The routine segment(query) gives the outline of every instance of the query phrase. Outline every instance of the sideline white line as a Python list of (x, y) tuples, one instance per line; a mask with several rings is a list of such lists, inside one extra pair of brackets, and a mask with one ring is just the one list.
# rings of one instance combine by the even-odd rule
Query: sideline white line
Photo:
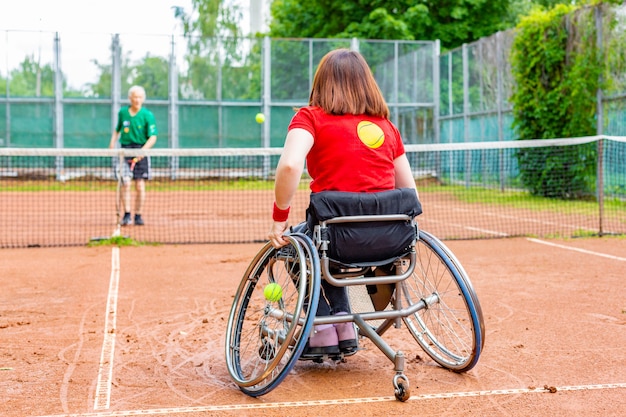
[[(222, 405), (168, 408), (137, 410), (128, 410), (94, 413), (53, 415), (39, 416), (40, 417), (109, 417), (143, 415), (165, 415), (220, 411), (227, 411), (259, 409), (269, 409), (291, 407), (307, 407), (344, 405), (383, 402), (393, 402), (398, 401), (392, 396), (378, 397), (346, 399), (293, 402), (286, 402)], [(432, 394), (414, 395), (407, 401), (419, 401), (437, 399), (444, 399), (464, 397), (480, 397), (498, 395), (536, 394), (563, 391), (579, 391), (609, 389), (626, 389), (626, 383), (617, 383), (613, 384), (604, 384), (573, 386), (535, 388), (510, 389)]]
[(599, 252), (595, 252), (570, 246), (558, 244), (537, 239), (533, 238), (528, 238), (526, 239), (532, 242), (537, 243), (569, 250), (575, 251), (587, 254), (592, 255), (608, 258), (614, 260), (622, 261), (626, 261), (626, 258), (620, 257)]
[(487, 234), (490, 234), (502, 237), (507, 237), (510, 235), (509, 234), (496, 231), (492, 231), (488, 229), (476, 228), (477, 227), (464, 226), (465, 229), (470, 230), (476, 231)]
[[(496, 218), (496, 221), (502, 220), (506, 221), (511, 220), (550, 226), (555, 226), (559, 228), (566, 228), (574, 230), (582, 230), (594, 232), (596, 229), (588, 227), (583, 227), (577, 224), (571, 224), (560, 222), (542, 220), (542, 219), (527, 217), (516, 215), (507, 215), (496, 212), (485, 211), (480, 214), (486, 217)], [(428, 222), (440, 223), (444, 223), (449, 226), (451, 225), (463, 229), (471, 230), (498, 235), (505, 237), (509, 236), (509, 234), (493, 231), (487, 229), (483, 230), (479, 228), (468, 227), (466, 224), (453, 224), (442, 221), (434, 221), (430, 218)], [(453, 211), (469, 214), (475, 212), (472, 209), (452, 208)], [(449, 209), (443, 205), (434, 204), (428, 207), (434, 208)]]
[[(116, 336), (116, 322), (117, 304), (120, 270), (120, 262), (119, 247), (112, 247), (111, 274), (105, 316), (104, 334), (95, 395), (94, 410), (106, 409), (110, 408), (111, 386), (112, 380), (114, 352)], [(119, 227), (112, 235), (119, 235)]]
[(493, 235), (501, 237), (508, 237), (509, 234), (497, 231), (486, 229), (473, 227), (462, 224), (452, 223), (435, 220), (429, 219), (429, 223), (444, 224), (447, 226), (452, 226), (461, 229), (475, 231), (482, 233), (487, 234)]

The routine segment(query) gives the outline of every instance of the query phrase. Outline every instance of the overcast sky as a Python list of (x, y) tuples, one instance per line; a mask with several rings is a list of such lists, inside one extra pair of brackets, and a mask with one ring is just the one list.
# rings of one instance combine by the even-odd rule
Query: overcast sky
[[(173, 6), (183, 7), (187, 13), (191, 12), (191, 0), (0, 0), (0, 31), (6, 31), (7, 36), (0, 32), (0, 76), (5, 76), (21, 62), (25, 56), (32, 56), (45, 64), (51, 64), (53, 60), (53, 32), (60, 32), (62, 49), (62, 67), (68, 82), (73, 88), (79, 88), (86, 83), (97, 81), (97, 73), (93, 58), (105, 63), (110, 57), (111, 34), (117, 33), (121, 35), (125, 50), (135, 50), (134, 59), (140, 58), (148, 52), (153, 56), (168, 56), (171, 49), (169, 35), (183, 33), (174, 16)], [(163, 35), (156, 38), (147, 38), (139, 35)]]
[[(53, 63), (53, 34), (58, 31), (61, 39), (62, 67), (70, 85), (77, 88), (88, 82), (93, 82), (96, 75), (93, 59), (102, 62), (110, 57), (111, 34), (120, 34), (124, 51), (135, 51), (134, 60), (149, 53), (153, 56), (168, 56), (171, 50), (170, 35), (182, 35), (182, 29), (174, 15), (173, 7), (182, 7), (188, 15), (191, 11), (192, 0), (0, 0), (0, 76), (6, 76), (23, 61), (25, 56), (32, 56), (45, 64)], [(269, 0), (232, 0), (241, 5), (243, 15), (242, 30), (245, 34), (251, 30), (248, 8), (255, 4), (256, 8), (266, 14)], [(179, 45), (178, 52), (182, 50)]]
[(166, 34), (179, 33), (174, 16), (172, 6), (182, 6), (188, 13), (191, 9), (191, 0), (0, 0), (0, 30), (27, 30), (63, 32)]

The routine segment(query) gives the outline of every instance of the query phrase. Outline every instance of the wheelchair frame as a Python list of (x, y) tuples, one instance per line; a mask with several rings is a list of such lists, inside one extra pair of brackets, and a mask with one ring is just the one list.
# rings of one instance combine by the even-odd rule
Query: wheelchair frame
[[(405, 360), (403, 351), (392, 349), (382, 336), (390, 327), (400, 328), (403, 321), (413, 337), (425, 352), (441, 366), (456, 372), (466, 372), (476, 365), (484, 344), (484, 323), (478, 298), (467, 275), (458, 260), (444, 244), (429, 233), (418, 229), (414, 219), (407, 215), (339, 216), (320, 222), (315, 227), (312, 239), (300, 232), (286, 235), (289, 245), (276, 250), (269, 242), (260, 250), (246, 271), (236, 293), (229, 316), (225, 343), (227, 367), (232, 378), (243, 392), (254, 397), (266, 394), (279, 385), (299, 360), (314, 325), (353, 322), (358, 328), (359, 337), (368, 337), (394, 364), (393, 384), (395, 399), (405, 402), (410, 396), (409, 381), (404, 372)], [(371, 221), (410, 222), (416, 229), (416, 238), (412, 243), (409, 251), (393, 261), (396, 274), (372, 277), (364, 275), (379, 263), (342, 264), (328, 258), (329, 240), (323, 236), (328, 225), (343, 223), (362, 223)], [(347, 315), (315, 316), (320, 295), (321, 279), (327, 280), (330, 284), (345, 287), (390, 284), (395, 286), (390, 302), (383, 311), (353, 311)], [(278, 301), (265, 300), (263, 286), (273, 282), (279, 283), (283, 289), (282, 296)], [(327, 359), (346, 361), (345, 357), (340, 355), (331, 358), (323, 357), (305, 358), (319, 362)], [(372, 321), (383, 322), (372, 326)]]

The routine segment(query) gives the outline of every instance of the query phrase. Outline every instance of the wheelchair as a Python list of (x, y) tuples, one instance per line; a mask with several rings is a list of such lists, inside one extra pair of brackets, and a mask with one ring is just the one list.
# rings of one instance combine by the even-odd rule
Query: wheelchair
[[(353, 322), (359, 339), (368, 338), (393, 364), (395, 373), (392, 380), (396, 400), (403, 401), (410, 399), (410, 384), (404, 372), (405, 360), (403, 352), (392, 349), (382, 337), (391, 328), (401, 328), (403, 322), (414, 339), (429, 357), (442, 367), (460, 373), (472, 369), (477, 363), (483, 348), (485, 331), (479, 300), (465, 271), (451, 251), (436, 237), (418, 228), (415, 217), (422, 212), (419, 201), (413, 189), (398, 189), (375, 193), (356, 193), (332, 192), (312, 193), (307, 215), (308, 233), (293, 232), (286, 234), (288, 245), (276, 250), (268, 241), (258, 252), (246, 270), (236, 292), (229, 316), (225, 338), (226, 363), (230, 375), (241, 391), (250, 396), (257, 397), (268, 393), (283, 381), (299, 360), (330, 360), (346, 362), (348, 357), (359, 351), (331, 357), (301, 357), (313, 325)], [(316, 316), (322, 278), (333, 285), (347, 287), (352, 311), (345, 315)], [(271, 283), (278, 283), (283, 291), (278, 300), (266, 299), (263, 288)], [(390, 288), (388, 302), (369, 296), (371, 288)], [(386, 265), (386, 274), (373, 273)]]

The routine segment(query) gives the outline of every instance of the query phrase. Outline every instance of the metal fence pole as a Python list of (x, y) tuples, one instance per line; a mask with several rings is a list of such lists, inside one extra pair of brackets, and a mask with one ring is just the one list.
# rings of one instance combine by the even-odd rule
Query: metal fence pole
[[(179, 140), (178, 117), (179, 104), (178, 99), (178, 75), (176, 57), (176, 46), (175, 35), (172, 35), (171, 42), (171, 52), (169, 66), (169, 129), (170, 147), (176, 149), (180, 147)], [(170, 163), (171, 179), (175, 180), (177, 176), (179, 164), (179, 156), (171, 156)]]
[[(440, 135), (440, 123), (439, 119), (440, 115), (440, 96), (441, 92), (440, 71), (440, 41), (436, 40), (432, 45), (433, 48), (432, 53), (433, 87), (433, 100), (434, 104), (433, 113), (433, 141), (438, 144), (441, 140)], [(441, 154), (438, 152), (435, 163), (435, 172), (439, 175), (442, 169)]]
[(265, 116), (265, 122), (263, 123), (262, 136), (262, 147), (271, 147), (270, 129), (271, 127), (271, 103), (272, 99), (271, 92), (271, 39), (267, 36), (263, 38), (263, 70), (262, 103), (262, 110)]
[[(5, 34), (7, 49), (5, 53), (6, 57), (6, 87), (5, 89), (7, 98), (5, 112), (5, 140), (3, 144), (0, 144), (6, 147), (11, 147), (11, 104), (9, 100), (10, 96), (10, 77), (8, 43), (9, 45), (9, 40), (8, 31), (6, 31)], [(10, 157), (6, 159), (10, 161)]]
[[(503, 126), (503, 100), (502, 96), (503, 92), (503, 67), (504, 63), (502, 42), (503, 32), (499, 31), (496, 35), (496, 75), (497, 79), (496, 94), (497, 118), (498, 141), (504, 141)], [(504, 157), (504, 150), (500, 149), (499, 152), (499, 166), (500, 190), (504, 191), (505, 186)]]
[(441, 92), (440, 90), (441, 86), (440, 75), (440, 41), (436, 40), (433, 45), (433, 94), (434, 107), (433, 112), (434, 143), (440, 143), (441, 139), (440, 136), (440, 127), (439, 123), (440, 111), (440, 96)]
[[(603, 236), (604, 195), (604, 180), (603, 176), (604, 172), (603, 149), (604, 141), (601, 137), (597, 145), (597, 196), (599, 213), (598, 232), (599, 236)], [(603, 132), (604, 117), (603, 112), (603, 97), (602, 84), (603, 82), (602, 71), (599, 71), (598, 88), (596, 92), (596, 129), (597, 135), (602, 136)], [(594, 12), (596, 35), (596, 46), (599, 58), (601, 61), (603, 57), (603, 32), (602, 3), (595, 7)], [(603, 67), (602, 62), (600, 62), (601, 68)]]
[[(57, 31), (54, 38), (54, 64), (55, 70), (54, 93), (54, 101), (55, 121), (54, 125), (55, 139), (55, 147), (60, 149), (64, 147), (63, 111), (63, 78), (61, 62), (61, 46), (59, 34)], [(64, 165), (64, 160), (62, 156), (56, 156), (56, 176), (57, 180), (62, 180)]]
[(398, 79), (399, 65), (399, 60), (398, 41), (393, 42), (394, 49), (393, 72), (393, 84), (392, 97), (393, 107), (392, 120), (396, 127), (399, 123), (399, 119), (398, 94), (399, 83)]
[[(270, 132), (271, 108), (271, 39), (266, 35), (263, 39), (262, 52), (262, 67), (261, 71), (262, 79), (262, 107), (266, 115), (266, 120), (263, 124), (262, 133), (262, 147), (267, 148), (271, 147)], [(268, 179), (271, 171), (271, 156), (265, 155), (263, 161), (263, 177)]]
[(222, 42), (222, 38), (218, 36), (217, 41), (217, 49), (218, 51), (216, 55), (217, 57), (216, 61), (217, 65), (217, 74), (216, 93), (218, 117), (218, 144), (219, 148), (224, 147), (224, 138), (223, 109), (223, 96), (222, 91), (223, 87), (222, 85), (223, 81), (222, 77), (223, 65), (222, 53), (223, 47)]
[(117, 121), (117, 112), (119, 111), (121, 100), (121, 51), (120, 47), (119, 34), (114, 34), (112, 38), (111, 50), (112, 54), (111, 92), (111, 122), (113, 129), (116, 125)]
[[(469, 142), (469, 133), (470, 129), (469, 122), (469, 68), (467, 44), (462, 44), (462, 51), (463, 75), (463, 110), (464, 132), (464, 142)], [(471, 175), (471, 151), (465, 151), (465, 179), (466, 187), (469, 187)]]
[[(454, 121), (452, 117), (454, 114), (454, 105), (453, 82), (453, 52), (449, 52), (447, 55), (448, 59), (448, 113), (449, 117), (448, 122), (449, 126), (448, 137), (448, 142), (452, 143), (454, 139)], [(453, 153), (449, 151), (448, 156), (449, 181), (452, 181), (454, 173), (454, 162)]]

